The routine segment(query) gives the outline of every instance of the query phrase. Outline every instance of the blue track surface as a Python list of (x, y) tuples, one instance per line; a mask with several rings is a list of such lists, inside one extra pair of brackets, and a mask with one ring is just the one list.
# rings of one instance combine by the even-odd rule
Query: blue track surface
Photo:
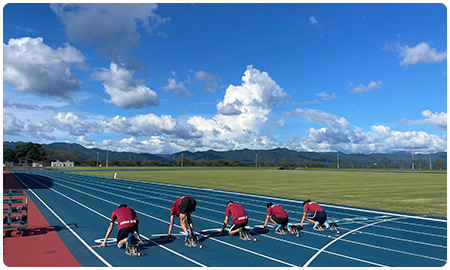
[[(55, 171), (13, 171), (14, 175), (27, 191), (29, 195), (81, 265), (88, 267), (103, 266), (126, 267), (194, 267), (198, 266), (221, 267), (272, 267), (295, 266), (328, 267), (365, 267), (382, 266), (405, 267), (438, 267), (447, 264), (447, 220), (331, 205), (321, 204), (327, 213), (330, 221), (338, 224), (341, 234), (314, 231), (310, 225), (306, 225), (299, 238), (288, 235), (278, 235), (273, 230), (264, 232), (256, 228), (263, 225), (266, 215), (266, 203), (271, 202), (282, 205), (288, 214), (291, 224), (299, 224), (302, 216), (302, 201), (206, 189), (138, 181), (81, 175)], [(131, 257), (114, 245), (103, 248), (96, 248), (103, 239), (109, 225), (110, 215), (121, 203), (126, 203), (137, 212), (140, 222), (139, 226), (142, 238), (151, 240), (142, 246), (142, 251), (150, 255), (143, 257)], [(165, 242), (162, 235), (167, 234), (170, 208), (177, 198), (186, 194), (197, 199), (197, 208), (193, 215), (194, 229), (205, 236), (199, 238), (208, 248), (200, 249), (185, 247), (178, 218), (175, 223), (173, 233), (178, 237)], [(243, 205), (250, 219), (249, 224), (251, 234), (259, 238), (261, 242), (249, 242), (227, 234), (220, 236), (210, 230), (221, 229), (225, 215), (226, 203), (229, 199)], [(116, 226), (109, 237), (115, 238), (117, 231)]]

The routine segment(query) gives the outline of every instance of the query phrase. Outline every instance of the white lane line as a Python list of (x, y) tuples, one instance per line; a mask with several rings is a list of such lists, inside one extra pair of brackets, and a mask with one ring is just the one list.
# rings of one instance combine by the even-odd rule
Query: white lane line
[[(219, 213), (222, 213), (222, 211), (213, 210), (208, 208), (200, 207), (197, 208), (202, 209)], [(101, 187), (103, 186), (89, 181), (79, 181), (83, 183), (88, 183), (95, 186), (99, 186)], [(69, 183), (80, 186), (87, 187), (80, 184), (78, 184), (57, 178), (61, 181)], [(428, 234), (422, 232), (414, 231), (409, 230), (408, 232), (412, 233), (423, 234)], [(140, 193), (136, 193), (132, 192), (126, 190), (125, 192), (136, 195), (141, 195)], [(165, 201), (172, 201), (168, 200), (150, 196), (146, 197), (153, 198), (154, 198)], [(90, 187), (90, 189), (101, 191), (105, 193), (108, 193), (105, 191), (101, 190)], [(389, 227), (384, 227), (382, 228), (397, 230), (399, 229), (397, 229)], [(122, 191), (122, 189), (117, 189), (109, 187), (111, 188), (109, 189), (115, 190)], [(202, 201), (211, 204), (216, 204), (211, 202), (206, 201)], [(352, 222), (352, 225), (356, 223), (360, 224), (362, 222)], [(254, 212), (265, 214), (265, 213), (260, 212), (256, 211), (252, 211)], [(290, 219), (292, 220), (296, 220), (298, 219), (292, 218)], [(250, 220), (258, 221), (260, 220), (251, 219)], [(436, 235), (430, 234), (434, 237)], [(380, 216), (383, 217), (389, 217), (387, 216)], [(372, 220), (366, 220), (369, 221), (374, 221)], [(156, 205), (150, 204), (151, 205), (155, 206)], [(156, 192), (151, 192), (154, 193), (158, 193)], [(444, 237), (442, 236), (437, 236), (440, 237)], [(115, 185), (113, 184), (113, 186), (117, 186)], [(176, 197), (175, 195), (172, 196)], [(404, 241), (408, 242), (407, 240)], [(382, 237), (384, 236), (379, 236)]]
[[(429, 257), (417, 254), (409, 253), (391, 249), (370, 245), (365, 244), (344, 239), (341, 239), (341, 241), (345, 241), (350, 242), (361, 245), (368, 246), (375, 248), (393, 251), (410, 255), (424, 257), (429, 259), (440, 260), (441, 262), (441, 259), (433, 258), (434, 257)], [(165, 207), (164, 207), (146, 202), (124, 196), (121, 196), (122, 197), (130, 199), (144, 204), (148, 204), (154, 206), (165, 209), (170, 209)], [(60, 183), (55, 183), (62, 186), (90, 196), (95, 197), (101, 200), (105, 200), (104, 199), (97, 197), (70, 187), (64, 185)], [(219, 224), (223, 223), (204, 218), (196, 215), (195, 217), (204, 220), (212, 222)], [(91, 189), (99, 191), (105, 193), (110, 194), (114, 194), (109, 192), (89, 187)], [(142, 214), (161, 221), (167, 223), (166, 221), (150, 216), (144, 213), (140, 213)], [(321, 234), (317, 234), (310, 232), (305, 232), (309, 234), (319, 235), (325, 237), (327, 237)], [(207, 208), (202, 208), (208, 210), (215, 212), (220, 212), (218, 211), (212, 210)], [(377, 222), (373, 223), (373, 224), (387, 221), (389, 220), (384, 220)], [(63, 180), (59, 179), (64, 182), (69, 182), (64, 180)], [(262, 235), (263, 237), (267, 237), (266, 235)], [(82, 186), (82, 185), (78, 184), (74, 184), (77, 185)], [(73, 184), (75, 183), (71, 182), (69, 183)], [(120, 195), (115, 194), (117, 195), (115, 196), (120, 196)], [(355, 258), (354, 258), (356, 260), (360, 260)]]
[[(411, 233), (413, 233), (425, 235), (436, 237), (444, 238), (448, 238), (447, 237), (446, 235), (439, 235), (427, 233), (425, 233), (414, 231), (402, 229), (389, 227), (383, 226), (374, 226), (377, 227), (386, 229), (390, 229), (393, 230), (406, 232)], [(361, 222), (357, 222), (355, 223), (359, 223)]]
[[(95, 213), (108, 220), (110, 220), (110, 218), (88, 207), (81, 203), (52, 188), (38, 181), (31, 178), (32, 177), (26, 176), (29, 178), (33, 181), (34, 181), (46, 187), (56, 193), (68, 199), (89, 210)], [(164, 249), (194, 263), (202, 267), (208, 267), (204, 265), (183, 255), (164, 246), (160, 244), (141, 234), (142, 237), (150, 241), (160, 247)], [(93, 252), (98, 255), (99, 258), (101, 258), (96, 252), (92, 250), (92, 248), (85, 243), (78, 235), (76, 235), (80, 240), (81, 241)], [(111, 204), (118, 205), (117, 203), (111, 202), (110, 201)], [(76, 233), (71, 230), (69, 226), (68, 228), (75, 234)], [(109, 264), (106, 264), (110, 267), (113, 267)], [(56, 214), (56, 213), (53, 214), (59, 218)], [(32, 190), (30, 191), (34, 194)], [(48, 206), (46, 207), (50, 209)], [(62, 220), (61, 221), (65, 224)]]
[(303, 266), (303, 267), (307, 267), (315, 258), (327, 248), (334, 243), (340, 239), (354, 232), (364, 228), (370, 226), (380, 223), (388, 221), (389, 220), (384, 220), (382, 221), (381, 221), (369, 224), (366, 225), (353, 230), (342, 235), (336, 238), (332, 241), (330, 242), (313, 255)]
[[(71, 187), (69, 187), (60, 183), (54, 183), (73, 190), (86, 195), (105, 201), (110, 202), (104, 199), (76, 189)], [(328, 253), (339, 256), (351, 259), (358, 261), (362, 261), (370, 264), (377, 265), (381, 265), (379, 264), (378, 264), (366, 261), (356, 258), (335, 253), (330, 252), (326, 252)], [(147, 204), (161, 208), (166, 209), (170, 209), (165, 207), (164, 207), (135, 199), (120, 195), (116, 194), (114, 195), (117, 196), (127, 198), (131, 200), (145, 204)], [(212, 220), (202, 217), (196, 215), (195, 217), (200, 219), (219, 224), (223, 224), (220, 222)], [(142, 212), (136, 211), (137, 213), (153, 218), (168, 224), (169, 222), (153, 217), (147, 214)], [(92, 189), (100, 191), (104, 193), (111, 194), (115, 194), (103, 190), (99, 190), (94, 188), (89, 187)], [(279, 241), (286, 242), (286, 241), (268, 236), (264, 235), (261, 235), (261, 236), (270, 238), (275, 239)], [(315, 250), (319, 250), (317, 248), (313, 248), (306, 246), (305, 247)], [(214, 241), (220, 241), (218, 240), (213, 238), (209, 238)], [(233, 245), (231, 245), (237, 248), (240, 248)], [(181, 228), (179, 225), (175, 225), (177, 226)], [(293, 242), (289, 242), (287, 243), (291, 243)], [(63, 181), (65, 180), (60, 180)], [(230, 245), (232, 244), (227, 244)]]
[[(268, 259), (284, 264), (289, 266), (293, 266), (295, 267), (296, 265), (291, 264), (259, 253), (251, 251), (252, 250), (245, 249), (238, 246), (221, 241), (217, 239), (211, 238), (210, 237), (211, 240), (242, 250), (262, 257)], [(73, 190), (86, 195), (105, 201), (112, 203), (110, 204), (119, 205), (116, 203), (114, 203), (101, 198), (79, 190), (63, 185), (59, 183), (54, 183)], [(169, 224), (169, 222), (160, 219), (139, 211), (135, 211), (138, 213), (152, 218), (165, 223)], [(127, 199), (135, 201), (146, 204), (151, 204), (149, 203), (145, 202), (135, 199), (120, 195), (116, 194), (115, 195), (115, 196), (127, 198)], [(222, 224), (222, 223), (214, 221), (204, 218), (198, 216), (194, 216), (197, 218), (206, 220), (212, 222)], [(156, 206), (165, 209), (171, 209), (169, 208), (163, 207), (156, 205), (152, 204), (150, 205)], [(33, 181), (38, 182), (42, 185), (45, 185), (36, 180), (32, 179)], [(174, 226), (181, 228), (181, 226), (174, 224)], [(110, 192), (103, 191), (101, 192), (108, 193)], [(56, 189), (55, 192), (57, 192)], [(112, 194), (114, 193), (109, 193)]]
[[(386, 267), (386, 265), (384, 265), (356, 258), (333, 252), (325, 250), (322, 252), (329, 254), (334, 255), (336, 256), (358, 261), (369, 264), (382, 267)], [(263, 236), (272, 239), (287, 243), (298, 246), (314, 250), (318, 251), (320, 249), (301, 244), (294, 242), (293, 242), (286, 240), (277, 238), (267, 235), (261, 235)]]
[[(447, 223), (447, 220), (436, 219), (432, 218), (417, 216), (413, 216), (402, 214), (391, 213), (380, 211), (354, 208), (325, 204), (320, 204), (326, 207), (341, 209), (355, 211), (370, 213), (382, 214), (392, 216), (401, 217), (405, 217), (415, 219), (428, 220)], [(260, 195), (248, 194), (236, 192), (217, 190), (207, 190), (212, 192), (232, 194), (236, 195), (252, 197), (260, 198), (277, 200), (291, 202), (300, 204), (304, 201), (299, 201), (288, 199)], [(157, 185), (169, 186), (187, 188), (185, 189), (205, 190), (205, 188), (192, 187), (188, 186), (169, 184), (153, 182), (149, 181), (145, 181), (145, 182)], [(137, 181), (141, 182), (143, 181), (131, 179), (125, 179), (121, 178), (121, 179), (131, 181)], [(108, 176), (104, 178), (109, 178)]]
[(23, 182), (21, 178), (16, 175), (13, 176), (18, 178), (24, 185), (25, 185), (28, 190), (29, 191), (33, 193), (36, 198), (40, 200), (43, 205), (67, 228), (83, 245), (87, 247), (89, 251), (90, 251), (101, 261), (108, 267), (112, 267), (112, 265), (110, 264), (102, 257), (89, 246), (79, 235), (72, 230), (72, 228), (67, 225), (62, 218), (59, 217), (43, 200), (32, 190)]

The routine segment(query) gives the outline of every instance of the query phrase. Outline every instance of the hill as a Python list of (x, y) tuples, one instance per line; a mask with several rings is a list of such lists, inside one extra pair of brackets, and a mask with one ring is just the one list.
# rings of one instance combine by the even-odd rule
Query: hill
[[(183, 157), (195, 161), (203, 159), (209, 161), (217, 159), (224, 159), (229, 162), (236, 160), (243, 162), (248, 166), (253, 166), (257, 163), (272, 162), (274, 166), (284, 161), (288, 162), (293, 165), (310, 161), (324, 162), (325, 167), (336, 167), (336, 163), (332, 160), (337, 160), (339, 154), (340, 168), (350, 168), (350, 161), (356, 161), (355, 168), (365, 168), (367, 162), (370, 162), (370, 168), (381, 167), (380, 161), (385, 157), (391, 161), (386, 168), (398, 168), (400, 159), (406, 162), (405, 168), (411, 168), (411, 153), (407, 153), (403, 152), (387, 154), (382, 153), (364, 154), (351, 154), (331, 152), (301, 152), (284, 148), (277, 148), (269, 150), (252, 150), (248, 149), (224, 151), (216, 151), (212, 150), (195, 152), (185, 151), (166, 155), (143, 153), (109, 151), (96, 148), (89, 149), (75, 143), (58, 143), (42, 144), (46, 150), (59, 150), (72, 151), (80, 156), (77, 160), (90, 159), (97, 159), (97, 151), (99, 160), (105, 161), (108, 154), (108, 160), (112, 161), (117, 160), (127, 160), (132, 159), (133, 161), (140, 162), (147, 160), (151, 160), (158, 162), (162, 165), (170, 165)], [(430, 157), (432, 163), (437, 160), (442, 160), (447, 163), (447, 153), (443, 152), (426, 154), (414, 154), (416, 160), (420, 159), (427, 163), (428, 169)], [(13, 142), (3, 141), (3, 149), (13, 148), (25, 142)], [(437, 167), (433, 164), (433, 168)]]

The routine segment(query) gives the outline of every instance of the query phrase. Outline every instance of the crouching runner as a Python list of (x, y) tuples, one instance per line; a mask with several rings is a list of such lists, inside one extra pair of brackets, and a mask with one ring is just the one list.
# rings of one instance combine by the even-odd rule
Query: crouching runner
[(117, 243), (117, 248), (123, 248), (127, 247), (132, 241), (135, 236), (139, 242), (143, 243), (145, 242), (141, 239), (138, 227), (139, 220), (137, 218), (136, 212), (125, 204), (121, 204), (118, 209), (114, 210), (111, 218), (110, 225), (107, 230), (105, 238), (103, 242), (99, 247), (107, 247), (107, 240), (113, 229), (116, 219), (118, 224)]
[(248, 217), (243, 207), (239, 204), (235, 203), (232, 201), (228, 201), (227, 203), (226, 216), (224, 222), (223, 227), (219, 234), (220, 235), (222, 235), (224, 230), (226, 227), (228, 223), (229, 218), (230, 214), (232, 218), (232, 225), (229, 230), (229, 235), (233, 235), (239, 232), (240, 237), (242, 237), (242, 233), (245, 231), (245, 227), (248, 223)]

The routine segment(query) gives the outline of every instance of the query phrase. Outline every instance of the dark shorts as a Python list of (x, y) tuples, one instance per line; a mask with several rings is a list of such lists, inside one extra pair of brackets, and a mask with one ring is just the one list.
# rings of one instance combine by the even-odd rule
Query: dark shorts
[(271, 217), (271, 219), (277, 223), (278, 224), (282, 225), (284, 228), (288, 223), (289, 219), (287, 218), (278, 218), (273, 214)]
[(129, 234), (134, 233), (136, 231), (137, 227), (127, 227), (118, 231), (117, 236), (117, 243), (121, 240), (127, 238)]
[(308, 216), (308, 218), (318, 222), (320, 223), (324, 223), (327, 219), (327, 216), (325, 211), (315, 211), (312, 215)]
[(247, 221), (237, 224), (232, 224), (231, 228), (230, 226), (230, 231), (238, 229), (242, 227), (243, 227), (247, 226), (248, 222), (248, 219)]
[(181, 213), (187, 214), (189, 212), (195, 211), (196, 204), (197, 204), (195, 199), (192, 197), (187, 196), (181, 201), (179, 206), (180, 210), (180, 214)]

